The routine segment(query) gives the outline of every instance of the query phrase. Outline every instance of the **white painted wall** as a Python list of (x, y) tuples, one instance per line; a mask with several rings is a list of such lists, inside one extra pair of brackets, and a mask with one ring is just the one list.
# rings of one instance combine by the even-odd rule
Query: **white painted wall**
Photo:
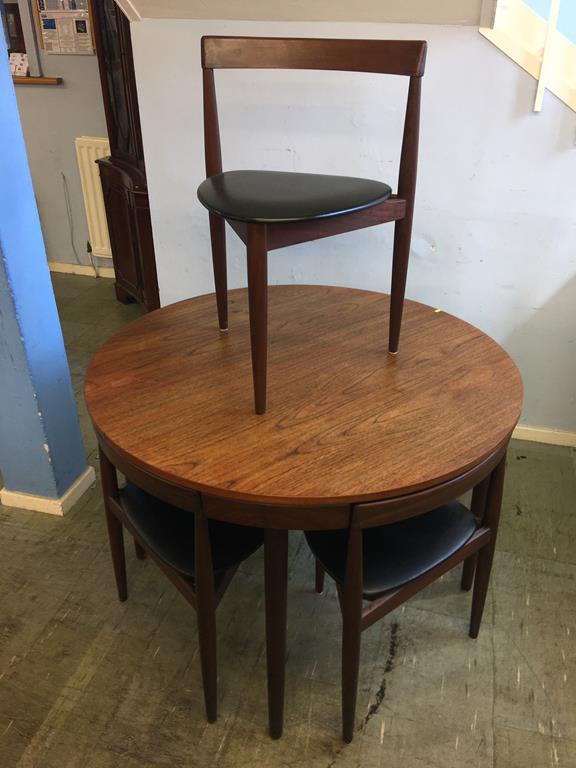
[(485, 9), (490, 13), (496, 0), (420, 0), (364, 0), (358, 3), (351, 3), (347, 0), (292, 0), (280, 3), (267, 0), (209, 0), (115, 0), (131, 21), (149, 18), (198, 19), (234, 19), (278, 21), (339, 21), (400, 22), (442, 24), (471, 24), (478, 25), (481, 14)]
[[(543, 114), (531, 113), (536, 82), (471, 28), (378, 24), (214, 22), (183, 20), (147, 20), (132, 25), (133, 40), (161, 298), (164, 304), (213, 290), (207, 215), (196, 199), (196, 187), (204, 177), (199, 37), (211, 33), (428, 39), (429, 55), (424, 83), (419, 185), (407, 295), (455, 314), (482, 328), (505, 346), (519, 364), (526, 386), (525, 424), (574, 431), (576, 427), (576, 125), (574, 113), (547, 94)], [(400, 79), (329, 72), (218, 72), (225, 168), (269, 168), (372, 176), (395, 182), (406, 84)], [(328, 283), (389, 291), (392, 224), (271, 253), (270, 282)], [(246, 285), (244, 246), (229, 232), (229, 273), (232, 286)]]
[[(96, 56), (56, 55), (41, 52), (43, 74), (47, 76), (62, 76), (62, 86), (45, 86), (17, 85), (16, 91), (32, 176), (49, 261), (91, 264), (86, 248), (88, 230), (74, 143), (75, 137), (82, 135), (107, 136), (102, 96)], [(69, 208), (66, 198), (66, 188), (68, 192)]]

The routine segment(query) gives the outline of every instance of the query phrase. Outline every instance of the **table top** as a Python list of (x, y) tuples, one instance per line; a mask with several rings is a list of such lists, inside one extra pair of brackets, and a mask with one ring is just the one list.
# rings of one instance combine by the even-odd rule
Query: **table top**
[(254, 413), (246, 289), (229, 291), (230, 332), (218, 331), (214, 294), (174, 304), (141, 317), (113, 336), (94, 356), (85, 379), (85, 399), (96, 430), (127, 462), (175, 485), (241, 501), (297, 505), (341, 504), (394, 497), (432, 486), (459, 475), (482, 461), (507, 440), (518, 420), (522, 403), (522, 382), (514, 362), (498, 344), (475, 327), (442, 311), (407, 300), (398, 355), (389, 355), (386, 343), (389, 297), (384, 294), (345, 288), (289, 285), (269, 287), (268, 412), (261, 416)]

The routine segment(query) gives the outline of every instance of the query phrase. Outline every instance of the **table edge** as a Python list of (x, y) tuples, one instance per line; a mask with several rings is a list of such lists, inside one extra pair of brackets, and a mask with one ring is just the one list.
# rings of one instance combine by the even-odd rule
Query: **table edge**
[(468, 464), (460, 467), (455, 471), (427, 482), (419, 483), (409, 488), (405, 487), (399, 492), (374, 492), (352, 496), (319, 497), (273, 496), (249, 494), (192, 482), (182, 482), (182, 478), (175, 479), (167, 473), (163, 473), (128, 454), (102, 433), (92, 421), (99, 445), (104, 444), (106, 454), (112, 454), (111, 460), (116, 457), (129, 466), (133, 466), (138, 470), (147, 474), (151, 478), (186, 492), (195, 492), (210, 496), (246, 504), (285, 507), (333, 507), (400, 498), (421, 491), (433, 488), (438, 485), (454, 479), (471, 470), (486, 460), (497, 451), (504, 448), (511, 440), (515, 425), (505, 437), (490, 448), (487, 452)]

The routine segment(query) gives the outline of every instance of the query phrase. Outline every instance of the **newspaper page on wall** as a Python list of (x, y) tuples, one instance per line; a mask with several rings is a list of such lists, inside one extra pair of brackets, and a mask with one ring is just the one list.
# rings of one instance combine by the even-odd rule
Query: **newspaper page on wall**
[(36, 0), (44, 50), (48, 53), (55, 54), (94, 54), (88, 0)]

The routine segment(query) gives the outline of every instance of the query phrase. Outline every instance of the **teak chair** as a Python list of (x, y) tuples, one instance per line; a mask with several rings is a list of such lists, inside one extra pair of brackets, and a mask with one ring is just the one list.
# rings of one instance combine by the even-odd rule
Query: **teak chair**
[[(203, 37), (202, 44), (205, 155), (207, 179), (199, 186), (198, 197), (209, 213), (218, 318), (221, 331), (228, 330), (225, 220), (247, 246), (248, 287), (255, 410), (259, 415), (266, 412), (267, 340), (267, 252), (273, 250), (395, 220), (389, 331), (389, 352), (395, 354), (398, 348), (410, 248), (417, 165), (421, 83), (426, 58), (426, 41)], [(326, 175), (247, 170), (223, 172), (214, 77), (214, 69), (229, 68), (333, 70), (401, 75), (410, 77), (402, 144), (397, 194), (386, 184), (375, 180)]]
[[(505, 468), (505, 454), (500, 450), (479, 467), (462, 476), (434, 488), (397, 499), (359, 504), (353, 507), (349, 529), (306, 532), (307, 541), (316, 559), (316, 591), (323, 591), (324, 570), (336, 581), (343, 621), (342, 648), (342, 730), (344, 742), (353, 741), (361, 638), (362, 631), (464, 560), (461, 588), (469, 590), (474, 580), (474, 588), (469, 633), (473, 639), (478, 635), (488, 587), (498, 527)], [(470, 511), (460, 503), (452, 501), (475, 483)], [(372, 604), (363, 609), (363, 600)]]
[[(137, 559), (142, 559), (148, 554), (197, 611), (198, 635), (206, 714), (209, 722), (215, 722), (217, 715), (216, 609), (239, 565), (263, 544), (264, 532), (260, 529), (207, 519), (203, 512), (200, 496), (186, 493), (185, 509), (163, 501), (140, 487), (128, 482), (123, 488), (119, 488), (115, 467), (100, 447), (101, 478), (110, 546), (119, 600), (123, 602), (127, 599), (126, 565), (123, 538), (123, 526), (133, 535)], [(151, 484), (150, 477), (141, 472), (138, 485)]]

